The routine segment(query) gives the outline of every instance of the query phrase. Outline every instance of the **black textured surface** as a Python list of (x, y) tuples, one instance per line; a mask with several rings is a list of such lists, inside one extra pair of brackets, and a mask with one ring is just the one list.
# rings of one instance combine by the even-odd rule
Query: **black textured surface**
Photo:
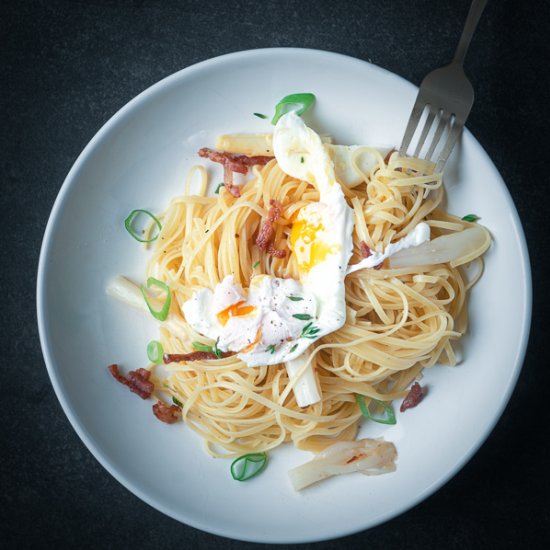
[[(39, 347), (35, 313), (36, 271), (41, 240), (52, 204), (67, 172), (83, 148), (108, 118), (143, 89), (183, 67), (223, 53), (259, 47), (292, 46), (325, 49), (367, 59), (418, 84), (426, 72), (450, 60), (468, 8), (468, 0), (410, 2), (406, 0), (256, 2), (252, 0), (224, 1), (4, 0), (0, 3), (1, 121), (0, 140), (2, 245), (2, 328), (0, 492), (0, 546), (7, 548), (196, 548), (251, 548), (255, 546), (208, 535), (163, 516), (126, 490), (101, 467), (76, 436), (53, 393)], [(468, 126), (496, 163), (515, 201), (527, 235), (533, 268), (534, 297), (533, 328), (523, 371), (507, 410), (484, 446), (455, 478), (433, 496), (398, 518), (366, 532), (316, 545), (320, 548), (543, 548), (550, 530), (548, 413), (549, 371), (546, 351), (548, 295), (542, 288), (548, 274), (547, 132), (550, 48), (547, 33), (550, 11), (547, 2), (490, 1), (467, 58), (466, 69), (477, 93)]]

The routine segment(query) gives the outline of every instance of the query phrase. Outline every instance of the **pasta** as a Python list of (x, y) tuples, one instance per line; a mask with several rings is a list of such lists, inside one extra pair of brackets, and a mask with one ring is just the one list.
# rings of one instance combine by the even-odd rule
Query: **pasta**
[[(404, 398), (411, 383), (420, 377), (423, 369), (439, 363), (456, 364), (452, 344), (467, 330), (467, 291), (482, 273), (481, 256), (491, 242), (487, 231), (483, 241), (466, 255), (452, 262), (395, 268), (387, 260), (381, 269), (362, 269), (349, 274), (345, 280), (346, 320), (344, 326), (314, 342), (306, 351), (300, 375), (312, 367), (320, 387), (320, 401), (300, 408), (293, 390), (301, 376), (290, 377), (283, 364), (249, 367), (235, 355), (209, 360), (154, 366), (151, 374), (156, 388), (182, 405), (183, 422), (203, 438), (207, 452), (216, 457), (236, 457), (246, 453), (268, 451), (289, 440), (300, 449), (318, 452), (337, 442), (354, 440), (362, 417), (355, 395), (386, 402)], [(247, 288), (252, 277), (262, 273), (274, 277), (299, 279), (299, 270), (294, 253), (283, 258), (270, 256), (253, 244), (273, 200), (283, 205), (281, 216), (274, 225), (274, 248), (287, 251), (294, 219), (302, 208), (320, 200), (315, 186), (284, 173), (275, 158), (264, 166), (255, 166), (237, 198), (222, 187), (218, 195), (207, 196), (210, 185), (205, 167), (196, 165), (188, 173), (183, 196), (174, 198), (160, 218), (162, 225), (146, 274), (169, 285), (172, 296), (169, 319), (160, 325), (160, 341), (166, 353), (177, 354), (192, 352), (192, 342), (206, 340), (184, 319), (183, 306), (200, 288), (212, 289), (232, 273), (235, 283)], [(362, 182), (353, 188), (342, 185), (344, 196), (353, 213), (353, 254), (350, 265), (360, 262), (364, 245), (376, 252), (409, 235), (421, 221), (428, 223), (433, 237), (463, 231), (473, 224), (445, 212), (442, 207), (443, 191), (441, 175), (430, 175), (433, 166), (419, 159), (403, 158), (394, 152), (386, 161), (378, 151), (361, 147), (353, 152), (352, 163)], [(367, 153), (376, 157), (375, 166), (367, 173), (361, 172), (361, 156)], [(479, 263), (477, 275), (469, 280), (462, 266), (466, 261)]]

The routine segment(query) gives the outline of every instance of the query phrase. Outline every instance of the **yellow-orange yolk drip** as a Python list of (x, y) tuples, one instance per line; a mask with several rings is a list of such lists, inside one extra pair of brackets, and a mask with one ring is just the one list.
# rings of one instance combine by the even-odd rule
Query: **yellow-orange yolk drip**
[(260, 329), (259, 329), (256, 334), (255, 340), (250, 344), (241, 350), (240, 349), (240, 353), (246, 353), (250, 351), (257, 345), (261, 338), (262, 334), (262, 330)]
[(240, 317), (248, 315), (254, 312), (257, 309), (253, 306), (248, 305), (242, 305), (246, 302), (242, 301), (230, 306), (217, 314), (217, 318), (221, 325), (225, 326), (231, 317)]
[(325, 261), (328, 255), (336, 253), (341, 248), (336, 245), (329, 245), (318, 237), (318, 233), (323, 231), (324, 227), (320, 222), (318, 223), (305, 219), (299, 219), (293, 223), (290, 238), (290, 244), (300, 270), (306, 272), (310, 271), (314, 266)]

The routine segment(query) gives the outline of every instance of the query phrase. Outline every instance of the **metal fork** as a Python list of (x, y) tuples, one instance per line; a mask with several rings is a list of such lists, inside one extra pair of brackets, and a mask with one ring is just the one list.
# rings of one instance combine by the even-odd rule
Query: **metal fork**
[[(422, 81), (399, 151), (400, 155), (406, 155), (423, 114), (427, 109), (427, 115), (418, 141), (413, 153), (413, 157), (420, 157), (426, 139), (431, 133), (432, 139), (424, 158), (431, 161), (443, 135), (447, 136), (433, 161), (435, 164), (434, 173), (441, 172), (449, 156), (461, 133), (474, 101), (474, 90), (463, 69), (463, 62), (479, 20), (488, 0), (473, 0), (469, 11), (461, 37), (452, 62), (448, 65), (430, 72)], [(435, 129), (430, 133), (435, 122)]]

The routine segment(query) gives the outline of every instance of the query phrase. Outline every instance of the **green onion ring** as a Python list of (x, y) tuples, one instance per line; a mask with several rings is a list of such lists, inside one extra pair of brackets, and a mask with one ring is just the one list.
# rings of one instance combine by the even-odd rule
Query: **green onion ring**
[[(155, 241), (158, 237), (162, 228), (160, 221), (150, 212), (146, 210), (142, 209), (136, 209), (131, 211), (127, 217), (124, 222), (125, 227), (129, 234), (136, 240), (142, 243), (149, 243)], [(150, 217), (158, 227), (158, 233), (150, 239), (142, 239), (133, 227), (133, 223), (135, 219), (141, 213), (142, 213)]]
[(290, 94), (281, 99), (275, 108), (275, 113), (271, 121), (273, 125), (277, 124), (278, 120), (285, 114), (291, 111), (296, 111), (296, 115), (301, 115), (311, 108), (315, 101), (315, 95), (310, 93), (300, 93), (296, 94)]
[(147, 288), (152, 286), (156, 286), (166, 292), (166, 298), (164, 303), (161, 309), (157, 311), (153, 309), (149, 301), (146, 288), (141, 284), (140, 289), (150, 313), (159, 321), (165, 321), (168, 315), (171, 303), (172, 298), (170, 289), (168, 285), (161, 281), (153, 277), (149, 277), (147, 280)]
[(264, 451), (260, 453), (249, 453), (235, 459), (232, 463), (230, 469), (233, 479), (237, 481), (245, 481), (254, 477), (263, 471), (267, 464), (267, 455)]
[(149, 360), (154, 364), (163, 364), (163, 354), (164, 352), (162, 344), (158, 340), (153, 340), (148, 343), (147, 348), (147, 355)]
[(355, 397), (360, 409), (362, 414), (366, 417), (378, 423), (391, 425), (396, 424), (396, 420), (394, 411), (392, 405), (380, 400), (372, 399), (370, 400), (383, 408), (385, 412), (385, 416), (374, 416), (370, 411), (365, 401), (365, 396), (356, 393)]
[(172, 402), (177, 406), (181, 408), (183, 408), (183, 404), (180, 400), (173, 396), (172, 397)]

